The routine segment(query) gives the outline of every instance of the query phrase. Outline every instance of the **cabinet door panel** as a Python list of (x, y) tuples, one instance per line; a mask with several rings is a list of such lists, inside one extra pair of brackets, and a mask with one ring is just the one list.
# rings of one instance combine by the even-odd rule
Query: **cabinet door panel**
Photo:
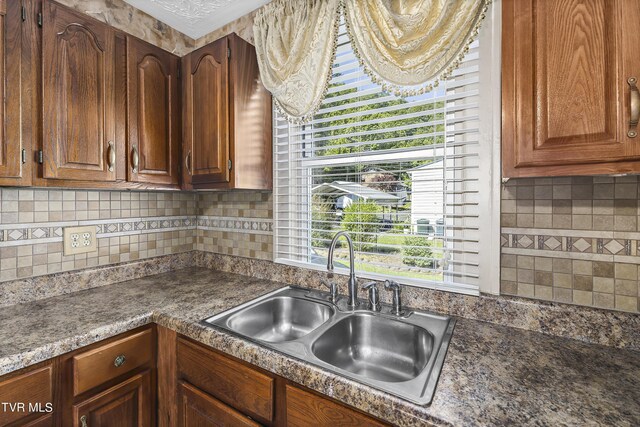
[[(178, 184), (179, 129), (178, 72), (178, 58), (163, 50), (128, 36), (127, 40), (128, 84), (129, 144), (128, 148), (129, 158), (128, 177), (129, 181), (174, 185)], [(139, 167), (135, 168), (134, 159), (136, 155)]]
[[(0, 184), (15, 185), (28, 185), (28, 174), (22, 163), (22, 149), (29, 149), (23, 145), (20, 128), (21, 124), (21, 59), (20, 55), (21, 41), (21, 31), (20, 2), (0, 0), (0, 93), (5, 94), (0, 100)], [(27, 161), (28, 154), (25, 150), (25, 161)], [(26, 179), (22, 181), (23, 174)]]
[(181, 427), (222, 427), (226, 426), (243, 427), (257, 427), (261, 425), (253, 421), (239, 412), (203, 392), (195, 387), (182, 381), (179, 385), (179, 418), (178, 425)]
[(229, 182), (229, 110), (227, 37), (195, 51), (186, 57), (185, 96), (185, 152), (188, 172), (191, 176), (190, 182), (194, 184)]
[(75, 180), (115, 180), (115, 165), (114, 86), (114, 50), (115, 38), (112, 28), (49, 1), (44, 2), (43, 43), (43, 68), (44, 170), (44, 177)]
[(146, 371), (133, 377), (103, 392), (91, 397), (85, 401), (73, 406), (73, 427), (83, 427), (83, 419), (86, 425), (93, 427), (105, 427), (109, 426), (128, 427), (137, 427), (150, 426), (154, 407), (151, 397), (151, 379), (150, 372)]
[(639, 17), (640, 3), (621, 0), (595, 0), (586, 2), (578, 0), (555, 1), (551, 0), (504, 0), (503, 5), (503, 154), (505, 176), (536, 176), (534, 167), (549, 167), (552, 174), (563, 174), (554, 167), (563, 166), (570, 175), (572, 165), (618, 162), (640, 159), (640, 139), (628, 137), (630, 112), (629, 101), (630, 87), (626, 80), (630, 77), (640, 78), (640, 60), (633, 52), (638, 41), (627, 16)]

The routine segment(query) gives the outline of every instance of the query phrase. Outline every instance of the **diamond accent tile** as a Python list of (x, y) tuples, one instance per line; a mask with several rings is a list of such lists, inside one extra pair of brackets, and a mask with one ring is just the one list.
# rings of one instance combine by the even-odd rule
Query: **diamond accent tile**
[(616, 254), (623, 250), (625, 246), (618, 241), (614, 239), (613, 239), (604, 245), (604, 248), (612, 254)]
[(44, 238), (48, 238), (50, 233), (49, 228), (41, 227), (40, 228), (36, 228), (32, 229), (31, 236), (32, 234), (32, 238), (39, 239)]
[(24, 229), (14, 229), (12, 230), (8, 230), (8, 240), (22, 240), (26, 239), (26, 230)]
[(520, 237), (517, 242), (519, 247), (524, 248), (530, 248), (533, 243), (533, 241), (528, 235), (524, 235)]
[(552, 236), (551, 236), (544, 241), (544, 246), (549, 249), (554, 250), (558, 249), (561, 245), (561, 241), (556, 238)]
[(591, 244), (588, 242), (583, 238), (580, 238), (574, 242), (573, 243), (572, 247), (576, 249), (576, 250), (580, 252), (584, 252), (591, 247)]

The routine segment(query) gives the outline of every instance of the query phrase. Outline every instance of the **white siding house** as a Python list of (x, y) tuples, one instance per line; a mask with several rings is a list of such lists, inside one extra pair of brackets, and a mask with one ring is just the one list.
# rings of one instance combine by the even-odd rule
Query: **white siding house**
[(444, 177), (443, 160), (438, 160), (427, 165), (416, 168), (409, 171), (412, 183), (411, 196), (411, 228), (413, 232), (418, 232), (418, 220), (428, 220), (430, 225), (435, 229), (436, 222), (444, 217)]

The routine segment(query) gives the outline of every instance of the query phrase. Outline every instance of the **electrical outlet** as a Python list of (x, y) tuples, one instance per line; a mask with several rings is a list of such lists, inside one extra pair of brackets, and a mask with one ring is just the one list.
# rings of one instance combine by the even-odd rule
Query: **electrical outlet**
[(96, 232), (96, 227), (92, 224), (91, 226), (69, 227), (65, 227), (63, 230), (63, 238), (64, 254), (65, 256), (70, 255), (97, 251)]

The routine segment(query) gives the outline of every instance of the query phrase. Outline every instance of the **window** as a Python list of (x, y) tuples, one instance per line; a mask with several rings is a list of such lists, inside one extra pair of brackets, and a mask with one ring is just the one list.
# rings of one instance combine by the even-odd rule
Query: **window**
[[(274, 122), (274, 170), (275, 262), (325, 269), (329, 242), (338, 230), (347, 230), (353, 238), (356, 254), (356, 269), (360, 277), (380, 279), (393, 278), (401, 283), (475, 294), (481, 291), (494, 292), (497, 285), (499, 202), (496, 168), (495, 128), (498, 121), (493, 113), (499, 92), (499, 66), (492, 59), (496, 50), (494, 22), (487, 17), (480, 39), (473, 44), (463, 62), (448, 81), (426, 94), (402, 98), (383, 92), (358, 65), (343, 24), (340, 31), (332, 77), (325, 100), (311, 122), (294, 126), (276, 115)], [(335, 254), (336, 267), (348, 265), (348, 251), (343, 240)]]

